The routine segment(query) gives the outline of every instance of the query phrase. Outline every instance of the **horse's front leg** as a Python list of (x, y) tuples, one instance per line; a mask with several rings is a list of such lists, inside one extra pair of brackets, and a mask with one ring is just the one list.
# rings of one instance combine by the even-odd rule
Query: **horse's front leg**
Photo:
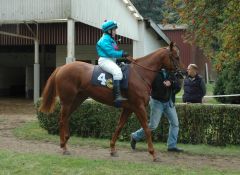
[(155, 151), (153, 147), (151, 131), (148, 126), (147, 119), (147, 114), (145, 106), (142, 106), (138, 108), (135, 112), (140, 123), (145, 132), (146, 139), (148, 144), (148, 151), (153, 157), (153, 161), (157, 161), (159, 160), (156, 155)]
[(117, 153), (115, 146), (116, 141), (120, 133), (126, 122), (128, 118), (132, 113), (133, 112), (127, 109), (123, 109), (123, 110), (120, 117), (118, 122), (117, 127), (112, 137), (112, 139), (110, 143), (111, 153), (110, 151), (111, 156), (115, 156), (114, 157), (118, 156)]

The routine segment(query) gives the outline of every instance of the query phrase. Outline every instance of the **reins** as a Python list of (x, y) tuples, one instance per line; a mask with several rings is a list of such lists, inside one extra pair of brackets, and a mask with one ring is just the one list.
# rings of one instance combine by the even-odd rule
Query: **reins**
[(139, 72), (137, 72), (134, 68), (133, 66), (132, 69), (133, 67), (133, 72), (134, 70), (139, 78), (140, 76), (140, 79), (142, 79), (148, 89), (148, 94), (150, 94), (151, 88), (151, 84), (142, 77)]
[[(159, 72), (159, 70), (153, 70), (144, 66), (143, 66), (139, 64), (131, 57), (127, 57), (126, 59), (128, 60), (135, 65), (136, 65), (144, 69), (155, 73), (155, 72)], [(140, 80), (141, 78), (148, 89), (148, 94), (150, 94), (151, 88), (151, 84), (141, 76), (141, 74), (134, 69), (134, 67), (132, 67), (133, 69), (133, 71), (135, 71), (140, 78)]]
[[(131, 57), (126, 57), (127, 61), (128, 60), (135, 65), (140, 67), (144, 69), (152, 72), (157, 73), (160, 71), (158, 70), (154, 70), (144, 66), (137, 63), (136, 60), (135, 60)], [(140, 73), (135, 70), (134, 67), (132, 67), (133, 69), (137, 74), (143, 81), (148, 88), (150, 93), (151, 88), (151, 84), (142, 77)], [(178, 69), (178, 68), (174, 61), (173, 62), (172, 58), (170, 54), (170, 60), (175, 68), (176, 68), (177, 71)], [(165, 49), (167, 49), (166, 47)]]
[[(153, 70), (149, 68), (144, 66), (137, 63), (136, 60), (135, 60), (131, 57), (126, 57), (126, 59), (130, 61), (132, 63), (140, 67), (149, 71), (155, 72), (159, 72), (159, 70)], [(175, 63), (172, 58), (171, 53), (170, 54), (170, 60), (174, 66), (177, 71), (178, 69)], [(166, 48), (163, 49), (168, 49), (168, 50), (170, 49), (166, 47)]]
[(131, 57), (126, 57), (126, 59), (130, 61), (132, 63), (140, 67), (149, 71), (155, 72), (159, 72), (159, 70), (153, 70), (149, 68), (144, 66), (137, 63), (136, 60), (135, 60)]

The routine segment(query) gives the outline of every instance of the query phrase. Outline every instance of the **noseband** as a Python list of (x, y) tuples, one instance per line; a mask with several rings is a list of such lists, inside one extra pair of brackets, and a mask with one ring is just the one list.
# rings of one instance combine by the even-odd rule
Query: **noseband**
[(169, 57), (171, 62), (174, 67), (175, 71), (181, 70), (180, 69), (176, 63), (174, 58), (171, 52), (169, 55)]
[(171, 62), (175, 69), (176, 70), (172, 71), (174, 74), (178, 79), (182, 79), (186, 77), (187, 75), (187, 74), (186, 70), (179, 68), (178, 65), (177, 65), (175, 60), (171, 52), (170, 51), (169, 57)]

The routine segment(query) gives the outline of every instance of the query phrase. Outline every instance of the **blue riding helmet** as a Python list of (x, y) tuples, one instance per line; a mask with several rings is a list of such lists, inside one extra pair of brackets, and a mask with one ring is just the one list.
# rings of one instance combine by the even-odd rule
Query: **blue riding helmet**
[(118, 22), (111, 20), (107, 20), (109, 21), (105, 21), (102, 25), (102, 29), (105, 34), (108, 30), (109, 30), (113, 29), (118, 28), (117, 23)]

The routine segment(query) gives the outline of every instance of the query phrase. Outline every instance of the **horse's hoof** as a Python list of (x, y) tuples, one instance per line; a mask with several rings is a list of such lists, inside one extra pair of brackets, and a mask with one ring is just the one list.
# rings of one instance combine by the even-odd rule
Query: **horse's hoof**
[(63, 153), (63, 155), (71, 155), (70, 151), (66, 150), (64, 150)]
[(112, 152), (109, 154), (113, 157), (119, 157), (118, 153), (116, 152)]
[(154, 157), (153, 162), (161, 162), (161, 160), (158, 156), (157, 158), (155, 158)]
[(133, 153), (137, 152), (136, 149), (131, 149), (132, 154)]

